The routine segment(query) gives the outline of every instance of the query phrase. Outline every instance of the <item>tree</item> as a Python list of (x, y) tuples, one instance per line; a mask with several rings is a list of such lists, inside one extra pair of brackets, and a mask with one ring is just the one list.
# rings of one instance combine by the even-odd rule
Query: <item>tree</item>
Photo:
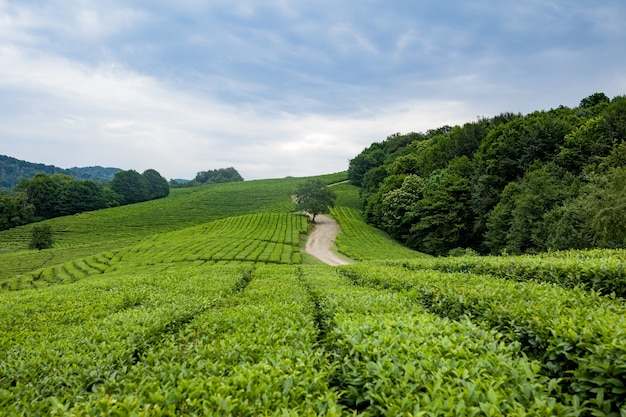
[(586, 108), (595, 106), (602, 103), (610, 103), (610, 99), (603, 92), (597, 92), (581, 100), (579, 107)]
[(29, 244), (29, 249), (37, 249), (39, 250), (51, 248), (53, 245), (53, 240), (51, 228), (47, 223), (42, 225), (35, 225), (32, 229), (31, 234), (31, 238)]
[(121, 202), (123, 205), (136, 203), (146, 201), (149, 199), (149, 191), (147, 182), (145, 178), (135, 170), (130, 170), (126, 171), (121, 171), (115, 174), (114, 178), (111, 183), (111, 189), (121, 197)]
[(6, 191), (0, 191), (0, 230), (5, 230), (32, 222), (34, 219), (34, 206), (28, 202), (27, 195), (23, 192), (11, 194)]
[(17, 192), (23, 192), (28, 196), (28, 201), (34, 208), (34, 216), (40, 219), (47, 219), (57, 217), (66, 214), (62, 212), (64, 190), (74, 179), (68, 176), (61, 174), (48, 175), (43, 173), (39, 173), (31, 179), (22, 179), (14, 189)]
[(198, 172), (194, 180), (190, 181), (191, 185), (203, 184), (222, 183), (242, 181), (244, 180), (237, 170), (233, 167), (229, 167), (227, 168), (222, 168), (205, 171)]
[(168, 183), (166, 179), (161, 176), (159, 172), (153, 169), (149, 169), (144, 171), (142, 175), (146, 182), (148, 189), (149, 199), (155, 199), (162, 198), (168, 196), (170, 192), (170, 188)]
[(472, 238), (472, 223), (473, 219), (470, 208), (471, 192), (468, 178), (471, 167), (469, 159), (464, 156), (451, 161), (447, 168), (435, 171), (425, 180), (421, 198), (416, 202), (407, 215), (410, 219), (409, 232), (406, 239), (409, 246), (433, 255), (444, 255), (454, 248), (476, 246)]
[(327, 213), (330, 207), (334, 206), (334, 201), (336, 197), (334, 192), (325, 186), (321, 180), (317, 179), (310, 179), (299, 186), (296, 192), (296, 197), (297, 209), (305, 211), (312, 215), (312, 221), (315, 222), (316, 214)]
[(61, 215), (68, 215), (105, 208), (109, 206), (105, 194), (103, 186), (95, 181), (87, 180), (80, 181), (74, 180), (65, 185), (62, 191), (62, 197), (59, 206), (59, 211)]
[(404, 179), (401, 187), (392, 190), (382, 195), (382, 199), (380, 207), (380, 220), (382, 228), (393, 237), (400, 240), (406, 240), (406, 235), (411, 226), (411, 222), (414, 220), (412, 216), (407, 215), (421, 198), (424, 186), (424, 180), (420, 177), (416, 175), (408, 175)]

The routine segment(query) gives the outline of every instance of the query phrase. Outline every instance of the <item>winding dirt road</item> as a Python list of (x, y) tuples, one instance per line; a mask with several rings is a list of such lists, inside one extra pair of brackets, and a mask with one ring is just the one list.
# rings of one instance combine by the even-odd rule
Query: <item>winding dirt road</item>
[(338, 224), (335, 220), (323, 215), (318, 214), (316, 217), (315, 228), (307, 240), (305, 252), (319, 259), (323, 262), (332, 266), (345, 265), (351, 263), (336, 255), (332, 250), (334, 240), (340, 229)]

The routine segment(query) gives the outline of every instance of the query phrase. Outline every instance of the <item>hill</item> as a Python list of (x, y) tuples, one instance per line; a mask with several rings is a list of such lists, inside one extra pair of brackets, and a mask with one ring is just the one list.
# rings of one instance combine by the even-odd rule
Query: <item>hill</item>
[(581, 100), (577, 108), (560, 107), (544, 111), (536, 111), (526, 115), (506, 113), (457, 126), (444, 126), (421, 133), (396, 134), (371, 145), (350, 161), (349, 178), (360, 187), (365, 219), (413, 249), (435, 255), (442, 255), (469, 250), (485, 254), (532, 254), (546, 251), (591, 248), (626, 248), (626, 96), (608, 97), (600, 92)]
[(38, 173), (43, 173), (51, 175), (56, 174), (64, 174), (80, 180), (92, 180), (102, 182), (112, 180), (116, 172), (121, 171), (119, 168), (107, 168), (99, 166), (63, 169), (55, 166), (29, 162), (6, 156), (0, 154), (0, 190), (10, 190), (18, 183), (21, 178), (32, 178)]
[[(56, 242), (54, 248), (44, 251), (27, 250), (30, 233), (35, 223), (0, 232), (0, 277), (5, 277), (107, 251), (117, 250), (137, 243), (152, 235), (183, 229), (228, 217), (258, 213), (291, 213), (295, 208), (290, 195), (304, 179), (293, 178), (251, 181), (203, 185), (191, 188), (173, 189), (168, 197), (141, 203), (56, 218), (45, 221), (52, 229)], [(346, 179), (345, 172), (319, 177), (328, 184)]]
[(398, 245), (383, 232), (364, 223), (358, 187), (345, 183), (346, 173), (318, 177), (327, 184), (335, 184), (338, 205), (331, 211), (344, 231), (336, 240), (338, 251), (362, 262), (340, 267), (310, 264), (300, 250), (308, 229), (306, 217), (296, 212), (290, 195), (305, 178), (292, 178), (205, 185), (175, 190), (163, 199), (44, 221), (53, 228), (58, 244), (52, 249), (32, 252), (24, 248), (31, 225), (0, 232), (0, 414), (13, 415), (364, 415), (621, 415), (626, 398), (626, 310), (624, 306), (626, 251), (585, 251), (547, 254), (543, 256), (432, 258)]

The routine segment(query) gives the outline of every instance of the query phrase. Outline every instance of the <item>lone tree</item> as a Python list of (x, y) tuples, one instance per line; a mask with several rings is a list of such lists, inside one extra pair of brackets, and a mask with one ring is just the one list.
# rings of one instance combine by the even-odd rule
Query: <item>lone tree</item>
[(324, 185), (324, 183), (318, 179), (310, 179), (299, 186), (296, 192), (296, 199), (297, 209), (305, 211), (312, 215), (312, 221), (315, 222), (315, 218), (317, 214), (328, 213), (330, 207), (334, 206), (334, 201), (336, 197), (335, 193)]
[(37, 225), (32, 228), (31, 234), (31, 238), (29, 244), (29, 249), (37, 249), (39, 250), (51, 248), (53, 245), (53, 241), (52, 232), (50, 226), (46, 224), (42, 225)]

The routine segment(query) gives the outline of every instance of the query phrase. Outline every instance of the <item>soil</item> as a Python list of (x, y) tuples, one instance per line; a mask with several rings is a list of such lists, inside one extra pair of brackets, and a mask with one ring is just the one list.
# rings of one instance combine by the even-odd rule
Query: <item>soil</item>
[(341, 258), (332, 251), (334, 240), (340, 229), (339, 225), (335, 220), (323, 215), (318, 214), (315, 219), (315, 228), (307, 240), (305, 252), (319, 259), (323, 262), (329, 265), (334, 266), (350, 264), (350, 262)]

